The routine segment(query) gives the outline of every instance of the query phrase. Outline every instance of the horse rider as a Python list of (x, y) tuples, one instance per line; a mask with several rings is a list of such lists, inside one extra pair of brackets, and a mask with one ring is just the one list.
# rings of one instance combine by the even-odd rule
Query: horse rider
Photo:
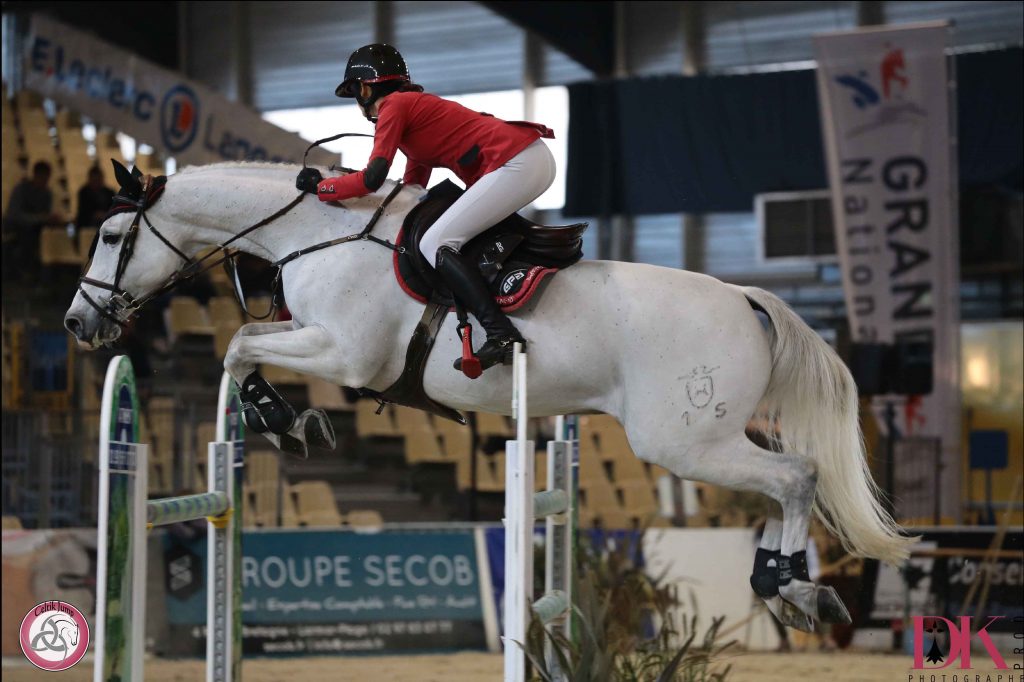
[[(497, 304), (477, 266), (459, 252), (472, 238), (533, 201), (553, 183), (556, 161), (541, 138), (554, 138), (551, 130), (540, 124), (520, 121), (508, 122), (423, 91), (423, 87), (412, 82), (404, 59), (395, 47), (380, 43), (363, 46), (350, 55), (342, 82), (335, 90), (336, 97), (355, 98), (365, 117), (376, 125), (373, 148), (367, 168), (344, 176), (323, 178), (317, 168), (303, 168), (296, 180), (297, 189), (316, 194), (321, 201), (338, 201), (373, 193), (383, 185), (397, 149), (402, 151), (408, 159), (403, 182), (426, 187), (433, 168), (447, 168), (466, 184), (466, 192), (425, 232), (420, 243), (421, 254), (436, 270), (453, 293), (481, 323), (488, 339), (476, 354), (483, 368), (511, 362), (513, 343), (526, 341)], [(461, 358), (454, 363), (461, 370)]]

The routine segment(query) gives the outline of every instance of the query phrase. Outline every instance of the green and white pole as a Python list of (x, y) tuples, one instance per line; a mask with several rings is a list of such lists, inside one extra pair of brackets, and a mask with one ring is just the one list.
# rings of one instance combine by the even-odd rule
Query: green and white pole
[(209, 488), (207, 493), (147, 501), (147, 446), (139, 444), (139, 406), (133, 369), (127, 357), (115, 357), (108, 366), (101, 417), (97, 587), (94, 682), (142, 681), (145, 642), (146, 532), (149, 527), (205, 518), (209, 521), (208, 539), (207, 682), (241, 682), (241, 500), (244, 433), (237, 385), (227, 374), (223, 375), (218, 396), (217, 440), (208, 445)]

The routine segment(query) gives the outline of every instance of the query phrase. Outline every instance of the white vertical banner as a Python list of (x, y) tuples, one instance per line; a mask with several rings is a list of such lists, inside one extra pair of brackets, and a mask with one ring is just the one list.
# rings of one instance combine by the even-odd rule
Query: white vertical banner
[(928, 396), (903, 400), (896, 425), (903, 436), (931, 436), (941, 438), (941, 514), (959, 519), (961, 457), (959, 367), (959, 257), (955, 139), (955, 79), (946, 53), (950, 28), (944, 21), (906, 26), (870, 28), (815, 37), (818, 85), (836, 235), (848, 315), (854, 342), (927, 341), (934, 345), (934, 391)]
[[(135, 55), (50, 18), (36, 14), (31, 17), (31, 24), (24, 48), (22, 71), (25, 86), (103, 125), (109, 126), (176, 158), (179, 166), (227, 161), (267, 161), (299, 163), (309, 142), (262, 119), (259, 113), (173, 71), (162, 68)], [(338, 162), (339, 157), (322, 149), (313, 149), (309, 156), (310, 163), (326, 165)], [(325, 83), (325, 88), (334, 88), (333, 83)]]

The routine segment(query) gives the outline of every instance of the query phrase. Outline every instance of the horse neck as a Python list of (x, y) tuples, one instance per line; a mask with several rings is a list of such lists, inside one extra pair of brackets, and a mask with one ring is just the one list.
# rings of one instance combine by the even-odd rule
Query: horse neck
[[(296, 198), (295, 190), (291, 185), (296, 168), (248, 168), (244, 166), (221, 168), (214, 167), (173, 177), (163, 198), (158, 206), (179, 229), (178, 242), (190, 257), (210, 246), (223, 244), (247, 228), (278, 212)], [(232, 247), (272, 262), (279, 260), (296, 251), (321, 242), (360, 232), (369, 222), (373, 213), (394, 186), (389, 182), (376, 194), (345, 202), (345, 209), (324, 204), (312, 196), (305, 196), (299, 204), (272, 222), (231, 243)], [(394, 242), (403, 217), (416, 199), (403, 191), (393, 202), (374, 230), (375, 236)], [(339, 259), (345, 258), (344, 248), (339, 246)]]

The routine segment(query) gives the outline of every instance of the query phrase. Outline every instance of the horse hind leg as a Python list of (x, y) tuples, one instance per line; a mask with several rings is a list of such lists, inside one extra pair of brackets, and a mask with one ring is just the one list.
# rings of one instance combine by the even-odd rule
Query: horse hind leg
[(782, 599), (794, 605), (809, 616), (823, 622), (848, 624), (852, 622), (850, 615), (833, 587), (816, 585), (809, 576), (806, 555), (811, 510), (817, 481), (817, 466), (810, 458), (799, 455), (782, 455), (798, 459), (799, 465), (796, 477), (777, 499), (782, 506), (784, 519), (780, 554), (777, 559), (779, 593)]
[[(806, 550), (810, 512), (815, 490), (817, 475), (816, 463), (808, 457), (796, 454), (771, 452), (756, 445), (741, 433), (691, 447), (685, 456), (674, 453), (656, 451), (667, 446), (655, 443), (649, 437), (633, 449), (645, 460), (648, 453), (656, 456), (652, 461), (664, 466), (680, 477), (723, 486), (730, 489), (757, 492), (776, 500), (783, 509), (782, 535), (776, 564), (779, 596), (811, 619), (824, 619), (828, 622), (849, 622), (849, 615), (832, 588), (817, 587), (806, 575)], [(807, 622), (787, 610), (784, 604), (768, 604), (785, 624), (805, 630), (808, 626)], [(768, 541), (762, 540), (765, 549), (774, 553), (775, 539), (770, 536)], [(668, 434), (662, 434), (667, 444), (671, 439)]]
[(759, 596), (776, 619), (784, 625), (806, 632), (812, 632), (814, 628), (813, 620), (790, 603), (782, 599), (779, 592), (777, 560), (780, 555), (783, 529), (783, 521), (776, 517), (768, 517), (756, 554), (750, 580), (753, 591)]

